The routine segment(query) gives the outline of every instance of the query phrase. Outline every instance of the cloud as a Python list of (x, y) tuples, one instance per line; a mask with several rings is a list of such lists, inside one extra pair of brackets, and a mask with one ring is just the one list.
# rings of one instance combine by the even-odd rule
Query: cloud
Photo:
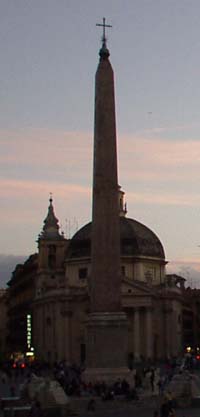
[(157, 205), (184, 205), (186, 206), (199, 205), (200, 201), (199, 195), (196, 191), (200, 180), (200, 142), (195, 140), (178, 140), (170, 141), (164, 138), (155, 138), (133, 137), (129, 135), (119, 140), (119, 175), (121, 185), (126, 184), (126, 189), (130, 198), (137, 204), (138, 202)]
[(189, 286), (192, 288), (200, 288), (200, 262), (192, 260), (186, 259), (188, 260), (174, 260), (170, 262), (167, 266), (167, 273), (174, 273), (179, 275), (185, 278), (186, 282), (185, 287)]
[(200, 125), (199, 123), (192, 123), (188, 124), (184, 124), (167, 126), (154, 127), (149, 129), (145, 129), (141, 130), (140, 135), (144, 136), (149, 135), (147, 136), (152, 135), (169, 132), (173, 132), (173, 133), (178, 131), (185, 132), (190, 131), (196, 128), (199, 129)]
[(176, 175), (178, 169), (184, 169), (188, 167), (193, 169), (199, 167), (200, 157), (200, 144), (198, 141), (192, 140), (185, 141), (175, 140), (173, 142), (163, 138), (157, 139), (154, 138), (148, 139), (138, 136), (138, 137), (125, 136), (119, 143), (120, 162), (130, 170), (130, 166), (125, 163), (127, 162), (124, 158), (124, 153), (126, 152), (129, 162), (131, 158), (133, 162), (131, 168), (133, 171), (146, 173), (148, 171), (152, 170), (153, 174), (160, 170), (161, 177), (168, 175), (171, 177), (171, 168), (177, 170), (172, 173)]
[[(92, 132), (80, 132), (54, 131), (46, 129), (22, 129), (17, 131), (10, 131), (0, 130), (1, 153), (0, 158), (1, 163), (23, 165), (27, 166), (27, 164), (41, 167), (41, 166), (50, 168), (55, 165), (57, 167), (72, 167), (76, 170), (91, 165), (92, 157)], [(121, 135), (118, 141), (118, 152), (120, 160), (120, 169), (132, 171), (134, 174), (144, 176), (148, 172), (152, 172), (152, 176), (157, 177), (158, 169), (162, 178), (167, 175), (170, 177), (177, 174), (177, 169), (192, 167), (193, 170), (199, 166), (200, 156), (200, 142), (189, 138), (188, 141), (184, 140), (180, 141), (175, 139), (171, 141), (161, 137), (148, 138), (135, 135)], [(172, 167), (176, 169), (176, 172), (171, 172)]]
[[(93, 148), (91, 132), (68, 132), (64, 130), (53, 131), (46, 129), (21, 129), (16, 131), (0, 130), (1, 153), (0, 157), (1, 167), (0, 187), (1, 195), (1, 219), (3, 224), (2, 235), (6, 235), (6, 239), (14, 233), (19, 236), (22, 228), (27, 230), (26, 238), (34, 238), (40, 231), (47, 212), (49, 193), (52, 192), (57, 216), (62, 224), (68, 219), (77, 218), (80, 226), (91, 219), (92, 169), (92, 156)], [(146, 225), (155, 223), (155, 216), (150, 216), (148, 211), (152, 213), (152, 206), (156, 207), (157, 211), (162, 208), (171, 206), (173, 210), (178, 210), (183, 206), (189, 208), (200, 206), (200, 196), (197, 192), (200, 180), (200, 142), (191, 139), (187, 141), (178, 139), (168, 140), (162, 137), (162, 131), (154, 135), (151, 131), (151, 136), (133, 135), (121, 135), (118, 140), (119, 172), (119, 182), (122, 188), (126, 192), (129, 209), (135, 207), (141, 221), (140, 212), (145, 213), (145, 221)], [(13, 252), (10, 239), (8, 251)], [(26, 253), (21, 244), (21, 253)], [(2, 236), (2, 249), (5, 244)], [(177, 213), (173, 211), (175, 219)], [(158, 227), (164, 228), (164, 220), (163, 225)]]
[(17, 264), (25, 262), (26, 256), (7, 255), (1, 254), (0, 255), (0, 288), (5, 288), (7, 283), (11, 278), (11, 275)]
[(16, 131), (0, 131), (0, 137), (1, 153), (0, 158), (1, 168), (1, 178), (14, 178), (19, 180), (24, 178), (32, 180), (67, 183), (75, 184), (88, 184), (92, 176), (92, 153), (91, 134), (78, 132), (54, 131), (46, 129), (23, 129)]
[(0, 179), (0, 184), (1, 192), (3, 197), (20, 197), (24, 196), (29, 197), (33, 197), (37, 194), (40, 198), (44, 193), (48, 195), (51, 189), (56, 189), (56, 194), (59, 196), (64, 198), (67, 194), (73, 193), (77, 196), (79, 193), (89, 195), (90, 193), (90, 187), (83, 186), (76, 184), (60, 184), (56, 182), (49, 182), (45, 181), (41, 182), (32, 180), (14, 180)]
[[(51, 191), (61, 198), (67, 195), (75, 202), (79, 194), (91, 194), (92, 165), (91, 156), (91, 133), (55, 131), (44, 129), (29, 129), (31, 130), (7, 131), (0, 131), (0, 138), (2, 150), (0, 161), (7, 166), (0, 184), (3, 197), (8, 199), (21, 198), (25, 195), (31, 198), (39, 198)], [(129, 202), (159, 205), (200, 205), (200, 197), (191, 191), (191, 184), (182, 191), (178, 189), (173, 190), (174, 182), (181, 183), (200, 179), (199, 163), (200, 159), (200, 143), (195, 141), (189, 142), (181, 141), (173, 142), (157, 138), (151, 140), (140, 137), (129, 136), (121, 137), (119, 142), (120, 170), (123, 183), (127, 184), (129, 195)], [(150, 183), (149, 192), (145, 189)], [(12, 178), (12, 172), (17, 179)], [(26, 177), (25, 181), (19, 178)]]
[[(41, 215), (44, 211), (44, 205), (47, 212), (48, 200), (50, 192), (56, 197), (54, 203), (61, 215), (61, 219), (66, 217), (66, 213), (64, 216), (64, 209), (68, 212), (68, 198), (70, 201), (70, 207), (84, 207), (88, 207), (88, 204), (91, 200), (91, 191), (90, 187), (78, 185), (79, 184), (61, 184), (54, 182), (26, 180), (28, 181), (12, 180), (0, 180), (0, 186), (2, 202), (1, 211), (1, 221), (7, 224), (9, 228), (13, 224), (28, 224), (33, 223), (38, 225), (38, 220), (41, 219)], [(82, 208), (82, 216), (86, 215), (84, 208)]]
[(129, 204), (142, 204), (140, 203), (146, 204), (166, 206), (182, 206), (195, 207), (193, 206), (199, 207), (200, 203), (200, 195), (194, 194), (191, 193), (189, 189), (184, 192), (180, 192), (174, 191), (175, 192), (159, 191), (145, 192), (141, 190), (141, 191), (137, 193), (128, 191), (128, 198)]
[[(13, 175), (17, 179), (23, 174), (30, 178), (34, 176), (43, 181), (47, 176), (52, 179), (56, 177), (61, 181), (66, 183), (73, 182), (73, 179), (82, 183), (84, 182), (91, 183), (92, 171), (92, 156), (93, 148), (91, 132), (69, 132), (62, 130), (54, 131), (46, 129), (23, 129), (16, 131), (12, 131), (0, 130), (0, 135), (1, 151), (0, 160), (1, 164), (4, 168), (4, 177)], [(125, 182), (137, 181), (138, 183), (151, 182), (158, 184), (175, 181), (179, 183), (195, 178), (200, 180), (199, 164), (200, 162), (200, 145), (199, 141), (191, 140), (176, 140), (170, 141), (165, 138), (154, 137), (148, 138), (144, 136), (136, 135), (121, 135), (118, 141), (119, 169), (119, 174)]]
[(52, 166), (78, 167), (81, 162), (81, 166), (86, 166), (91, 159), (91, 133), (58, 131), (45, 129), (22, 129), (17, 131), (10, 131), (0, 130), (0, 138), (1, 148), (0, 163), (11, 164), (11, 165), (15, 164), (23, 166), (31, 165), (42, 167), (52, 168)]

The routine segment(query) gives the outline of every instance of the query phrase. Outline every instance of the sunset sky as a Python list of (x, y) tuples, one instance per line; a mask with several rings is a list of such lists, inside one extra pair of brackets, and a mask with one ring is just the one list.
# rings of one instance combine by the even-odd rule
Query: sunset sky
[(1, 86), (0, 115), (0, 193), (1, 197), (0, 220), (1, 227), (0, 240), (0, 255), (29, 255), (37, 250), (37, 237), (42, 228), (48, 207), (49, 193), (53, 193), (53, 203), (63, 231), (69, 236), (91, 219), (91, 202), (94, 104), (94, 78), (99, 58), (98, 54), (102, 32), (96, 23), (101, 23), (104, 15), (113, 27), (107, 31), (108, 45), (115, 78), (119, 184), (125, 192), (128, 209), (128, 216), (142, 222), (155, 232), (163, 244), (169, 265), (168, 271), (180, 273), (198, 286), (200, 279), (200, 159), (200, 0), (83, 0), (0, 0), (0, 44), (1, 56), (0, 79)]

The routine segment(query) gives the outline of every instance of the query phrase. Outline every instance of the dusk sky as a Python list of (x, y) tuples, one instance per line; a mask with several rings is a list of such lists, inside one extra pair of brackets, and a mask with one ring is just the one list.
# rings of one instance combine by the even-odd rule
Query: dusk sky
[(98, 54), (101, 43), (102, 30), (95, 23), (101, 23), (104, 15), (112, 28), (107, 30), (108, 46), (115, 77), (119, 183), (126, 194), (128, 216), (143, 223), (154, 231), (162, 242), (169, 265), (168, 271), (181, 274), (197, 285), (200, 278), (200, 100), (200, 0), (194, 0), (52, 0), (0, 0), (0, 48), (1, 54), (0, 81), (1, 85), (0, 116), (0, 187), (1, 203), (0, 216), (1, 222), (0, 255), (29, 255), (37, 250), (36, 239), (42, 228), (48, 207), (49, 193), (53, 192), (53, 203), (63, 231), (69, 236), (79, 227), (91, 220), (91, 202), (94, 110), (94, 78), (99, 58)]

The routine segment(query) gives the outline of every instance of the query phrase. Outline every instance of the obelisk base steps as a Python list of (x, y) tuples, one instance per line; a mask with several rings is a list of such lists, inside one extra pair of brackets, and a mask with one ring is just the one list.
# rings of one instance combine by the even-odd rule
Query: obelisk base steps
[(130, 371), (127, 366), (127, 356), (128, 324), (127, 319), (124, 312), (106, 312), (102, 313), (90, 313), (88, 319), (86, 326), (87, 330), (87, 345), (86, 360), (86, 369), (83, 376), (83, 379), (88, 382), (98, 381), (103, 380), (110, 383), (114, 382), (119, 378), (124, 378), (129, 379)]
[(130, 385), (130, 386), (134, 386), (134, 378), (132, 372), (126, 367), (122, 368), (109, 368), (111, 369), (105, 368), (94, 368), (86, 369), (82, 375), (83, 380), (87, 383), (92, 382), (101, 382), (103, 381), (108, 384), (112, 384), (116, 382), (119, 378), (121, 380), (125, 379)]

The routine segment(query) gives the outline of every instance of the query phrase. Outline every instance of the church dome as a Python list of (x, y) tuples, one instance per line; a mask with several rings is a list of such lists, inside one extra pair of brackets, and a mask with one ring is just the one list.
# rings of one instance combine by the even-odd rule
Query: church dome
[[(147, 227), (141, 223), (133, 219), (124, 217), (120, 217), (120, 230), (121, 252), (121, 256), (133, 256), (135, 257), (140, 256), (158, 258), (163, 260), (165, 259), (165, 255), (163, 247), (160, 241), (156, 235)], [(71, 258), (90, 257), (91, 253), (91, 235), (92, 223), (90, 222), (84, 226), (75, 234), (71, 240), (68, 251), (68, 256)]]

